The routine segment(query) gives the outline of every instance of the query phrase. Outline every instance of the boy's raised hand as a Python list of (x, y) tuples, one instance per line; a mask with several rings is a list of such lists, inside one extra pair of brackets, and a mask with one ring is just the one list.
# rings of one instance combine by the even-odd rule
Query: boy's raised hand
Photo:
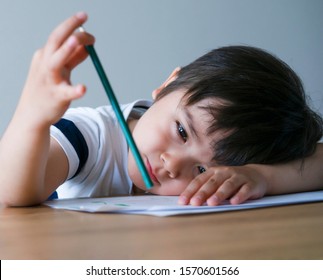
[(84, 85), (72, 85), (70, 79), (71, 71), (88, 56), (84, 45), (93, 44), (95, 39), (92, 35), (82, 32), (75, 32), (76, 28), (86, 22), (88, 16), (84, 13), (78, 13), (60, 24), (51, 34), (45, 46), (37, 51), (33, 58), (25, 86), (14, 115), (0, 141), (0, 179), (1, 183), (0, 190), (0, 204), (11, 206), (24, 206), (37, 204), (47, 199), (54, 190), (66, 179), (68, 171), (68, 161), (62, 149), (55, 140), (50, 138), (50, 125), (57, 122), (69, 107), (71, 101), (84, 95), (86, 89)]
[(94, 43), (94, 37), (87, 33), (74, 31), (87, 20), (87, 14), (80, 12), (64, 21), (51, 33), (45, 46), (37, 51), (34, 55), (31, 65), (26, 83), (17, 109), (23, 115), (27, 114), (30, 121), (41, 122), (41, 125), (49, 126), (59, 120), (69, 106), (72, 101), (83, 96), (86, 90), (85, 86), (80, 84), (73, 86), (70, 81), (71, 71), (87, 57), (87, 53), (83, 45), (89, 45)]
[(262, 198), (266, 193), (268, 189), (268, 184), (264, 176), (256, 167), (256, 165), (244, 165), (246, 166), (226, 167), (212, 167), (207, 169), (207, 171), (201, 174), (194, 179), (182, 193), (179, 198), (179, 204), (185, 205), (190, 204), (195, 206), (199, 206), (205, 203), (210, 206), (220, 205), (225, 200), (229, 199), (231, 204), (238, 204), (250, 199)]

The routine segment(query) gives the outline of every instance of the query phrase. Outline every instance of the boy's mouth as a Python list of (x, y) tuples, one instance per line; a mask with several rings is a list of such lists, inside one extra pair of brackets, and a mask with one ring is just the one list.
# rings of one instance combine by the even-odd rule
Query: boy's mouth
[(148, 159), (147, 160), (147, 170), (149, 174), (149, 175), (153, 182), (160, 184), (160, 183), (157, 178), (153, 172), (152, 168)]

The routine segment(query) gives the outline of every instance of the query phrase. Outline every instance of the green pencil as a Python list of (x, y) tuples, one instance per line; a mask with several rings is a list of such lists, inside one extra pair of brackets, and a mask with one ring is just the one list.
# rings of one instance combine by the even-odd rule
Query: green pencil
[[(97, 54), (93, 45), (85, 46), (90, 56), (96, 70), (99, 76), (103, 86), (118, 120), (127, 142), (133, 154), (135, 160), (143, 179), (145, 184), (148, 189), (152, 187), (153, 184), (138, 150), (125, 119), (119, 105), (112, 88), (109, 82), (102, 65)], [(79, 31), (81, 32), (85, 32), (84, 28), (80, 26)]]

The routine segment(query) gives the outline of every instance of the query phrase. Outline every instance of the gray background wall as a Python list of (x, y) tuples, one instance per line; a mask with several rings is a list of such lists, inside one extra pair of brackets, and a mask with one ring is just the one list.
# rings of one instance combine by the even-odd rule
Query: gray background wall
[[(170, 0), (71, 0), (57, 1), (35, 0), (0, 0), (0, 33), (1, 37), (0, 54), (0, 135), (2, 135), (15, 109), (27, 74), (31, 58), (35, 50), (43, 45), (52, 29), (65, 18), (80, 10), (86, 11), (89, 15), (89, 21), (85, 27), (97, 37), (96, 48), (120, 102), (129, 102), (138, 98), (150, 98), (152, 90), (160, 84), (176, 66), (184, 65), (213, 48), (233, 44), (249, 44), (266, 49), (286, 61), (301, 77), (312, 100), (313, 107), (323, 113), (323, 79), (322, 75), (323, 63), (323, 0), (315, 0)], [(83, 99), (72, 104), (72, 106), (98, 106), (108, 102), (91, 63), (89, 59), (74, 72), (72, 78), (73, 82), (84, 82), (88, 87), (88, 93)]]

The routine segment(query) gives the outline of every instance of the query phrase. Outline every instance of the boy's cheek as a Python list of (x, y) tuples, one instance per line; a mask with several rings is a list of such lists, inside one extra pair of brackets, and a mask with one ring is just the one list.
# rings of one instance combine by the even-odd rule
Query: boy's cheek
[(130, 178), (134, 185), (139, 186), (137, 187), (144, 185), (143, 180), (141, 180), (141, 176), (138, 168), (133, 157), (131, 152), (129, 152), (128, 157), (128, 173)]

